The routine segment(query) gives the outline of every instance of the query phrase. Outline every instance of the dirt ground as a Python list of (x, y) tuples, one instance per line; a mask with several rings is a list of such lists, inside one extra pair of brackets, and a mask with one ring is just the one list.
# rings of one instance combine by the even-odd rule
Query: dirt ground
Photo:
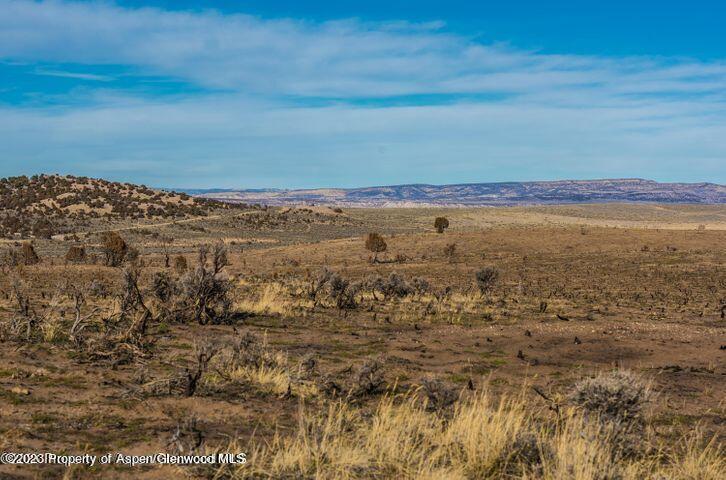
[[(379, 359), (388, 391), (415, 388), (425, 378), (438, 378), (457, 389), (488, 388), (495, 392), (525, 395), (534, 409), (546, 411), (547, 402), (532, 386), (549, 398), (559, 398), (580, 378), (617, 367), (633, 370), (651, 382), (656, 395), (648, 410), (653, 433), (667, 440), (697, 427), (722, 443), (726, 437), (726, 207), (662, 205), (589, 205), (498, 209), (446, 209), (346, 210), (341, 213), (300, 209), (250, 213), (255, 222), (236, 211), (228, 217), (203, 219), (194, 230), (191, 222), (126, 227), (121, 236), (141, 250), (141, 291), (147, 296), (154, 273), (168, 271), (163, 255), (182, 256), (193, 266), (197, 244), (223, 239), (230, 259), (222, 274), (231, 281), (232, 320), (217, 325), (152, 320), (147, 330), (148, 347), (124, 359), (92, 360), (62, 334), (55, 336), (43, 329), (36, 341), (23, 341), (6, 334), (0, 344), (0, 441), (1, 451), (96, 452), (146, 453), (169, 450), (181, 421), (194, 415), (207, 446), (238, 439), (254, 463), (254, 446), (275, 434), (294, 430), (300, 408), (318, 408), (324, 395), (303, 395), (288, 385), (287, 392), (253, 382), (206, 381), (194, 395), (152, 391), (155, 382), (193, 367), (195, 347), (203, 338), (229, 344), (249, 332), (265, 339), (269, 348), (285, 354), (291, 366), (314, 357), (316, 370), (309, 381), (318, 385), (343, 384), (368, 361)], [(122, 281), (122, 269), (94, 263), (71, 264), (62, 259), (71, 239), (36, 241), (40, 264), (5, 268), (0, 279), (0, 318), (9, 322), (18, 315), (12, 282), (20, 282), (41, 323), (53, 316), (65, 333), (75, 316), (72, 301), (55, 292), (71, 283), (85, 289), (95, 278), (109, 283), (109, 297), (87, 295), (82, 314), (89, 315), (88, 335), (103, 331), (102, 319)], [(360, 290), (354, 308), (339, 308), (328, 299), (312, 300), (305, 292), (324, 267), (353, 283), (396, 273), (406, 281), (421, 278), (429, 284), (425, 293), (380, 298), (374, 291)], [(0, 478), (167, 478), (181, 475), (174, 467), (108, 467), (80, 470), (57, 467), (0, 465)], [(381, 232), (388, 246), (372, 263), (373, 253), (365, 249), (364, 234)], [(475, 273), (485, 267), (495, 267), (499, 276), (490, 291), (478, 290)], [(434, 216), (448, 217), (452, 226), (440, 235), (433, 230)], [(79, 234), (92, 252), (98, 247), (96, 236)], [(378, 397), (359, 399), (364, 407)]]

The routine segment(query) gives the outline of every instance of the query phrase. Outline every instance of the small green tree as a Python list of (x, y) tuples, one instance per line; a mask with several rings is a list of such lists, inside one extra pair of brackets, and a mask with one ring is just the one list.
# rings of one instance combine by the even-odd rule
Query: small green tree
[(104, 232), (101, 237), (101, 247), (106, 265), (114, 267), (119, 266), (125, 259), (129, 251), (129, 247), (123, 238), (116, 232)]
[(40, 259), (35, 250), (33, 244), (29, 242), (22, 243), (21, 252), (22, 257), (24, 265), (34, 265), (40, 262)]
[(434, 226), (436, 229), (437, 233), (443, 233), (445, 229), (449, 228), (449, 222), (447, 218), (445, 217), (436, 217), (434, 224)]
[(87, 257), (85, 247), (77, 245), (73, 245), (69, 247), (69, 248), (65, 256), (65, 259), (67, 262), (78, 263), (85, 261)]
[(366, 249), (374, 253), (374, 257), (373, 261), (377, 263), (377, 254), (387, 251), (387, 245), (385, 241), (379, 233), (373, 232), (369, 233), (366, 239), (365, 244)]

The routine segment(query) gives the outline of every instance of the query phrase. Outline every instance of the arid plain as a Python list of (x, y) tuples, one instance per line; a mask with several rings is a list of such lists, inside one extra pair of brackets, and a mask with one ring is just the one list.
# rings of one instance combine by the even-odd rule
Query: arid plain
[[(0, 443), (4, 451), (126, 453), (228, 451), (247, 452), (247, 465), (198, 468), (158, 466), (71, 468), (0, 465), (1, 478), (426, 478), (723, 478), (726, 407), (726, 210), (725, 206), (604, 204), (506, 208), (416, 209), (227, 206), (214, 204), (203, 212), (183, 212), (174, 218), (109, 216), (78, 221), (65, 218), (62, 228), (42, 238), (6, 238), (0, 246), (4, 259), (0, 281)], [(626, 396), (624, 414), (596, 395)], [(437, 234), (433, 223), (443, 216), (449, 225)]]

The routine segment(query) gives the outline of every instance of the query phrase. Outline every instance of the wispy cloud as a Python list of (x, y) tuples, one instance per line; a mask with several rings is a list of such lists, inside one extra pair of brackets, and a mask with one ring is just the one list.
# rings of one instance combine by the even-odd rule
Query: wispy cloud
[(448, 34), (441, 30), (442, 25), (395, 23), (372, 24), (353, 20), (316, 23), (288, 20), (266, 20), (241, 14), (225, 15), (212, 11), (190, 13), (164, 11), (152, 8), (127, 9), (106, 4), (1, 0), (0, 5), (4, 13), (0, 18), (0, 56), (17, 60), (99, 64), (125, 64), (137, 66), (152, 74), (177, 76), (210, 87), (274, 94), (345, 96), (370, 96), (436, 93), (508, 92), (527, 93), (565, 88), (584, 89), (617, 94), (652, 92), (723, 92), (726, 84), (726, 64), (655, 58), (624, 58), (612, 59), (569, 55), (549, 55), (517, 50), (500, 45), (482, 45), (466, 37)]
[[(127, 165), (129, 175), (141, 176), (150, 163), (177, 166), (173, 184), (189, 182), (181, 175), (198, 161), (216, 164), (220, 172), (210, 169), (204, 182), (229, 185), (233, 174), (245, 185), (302, 186), (339, 183), (352, 184), (404, 181), (462, 181), (569, 176), (639, 176), (726, 181), (723, 164), (726, 158), (726, 62), (675, 58), (551, 55), (500, 44), (482, 44), (468, 37), (448, 32), (442, 23), (414, 24), (403, 22), (371, 23), (354, 20), (314, 23), (290, 19), (269, 20), (241, 14), (227, 15), (214, 11), (188, 12), (124, 8), (106, 3), (35, 2), (0, 0), (0, 59), (15, 62), (76, 65), (81, 73), (51, 69), (38, 72), (87, 80), (107, 80), (107, 76), (93, 71), (98, 66), (124, 65), (140, 75), (185, 81), (202, 89), (176, 99), (133, 96), (122, 90), (83, 91), (85, 104), (69, 100), (69, 108), (9, 107), (0, 110), (0, 124), (10, 138), (3, 155), (46, 165), (51, 162), (90, 174), (102, 164)], [(452, 101), (427, 103), (426, 96)], [(412, 99), (403, 107), (400, 98)]]
[(86, 73), (74, 72), (55, 70), (35, 69), (32, 73), (36, 75), (56, 77), (67, 78), (90, 81), (99, 81), (106, 82), (111, 81), (115, 78), (106, 75), (102, 75)]

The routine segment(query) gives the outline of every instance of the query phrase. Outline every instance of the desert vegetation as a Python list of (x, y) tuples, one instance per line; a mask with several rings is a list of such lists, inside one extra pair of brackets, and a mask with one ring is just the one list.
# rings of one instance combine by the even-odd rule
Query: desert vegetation
[(217, 210), (247, 207), (240, 204), (225, 204), (212, 200), (194, 198), (182, 193), (157, 191), (147, 187), (82, 177), (51, 175), (36, 175), (31, 177), (21, 176), (0, 179), (0, 237), (28, 237), (49, 238), (54, 234), (72, 231), (80, 225), (115, 219), (180, 219), (192, 216), (206, 216)]
[[(9, 478), (344, 478), (721, 479), (726, 473), (724, 454), (723, 317), (725, 309), (724, 230), (698, 228), (700, 217), (689, 231), (615, 228), (589, 224), (584, 235), (580, 224), (472, 226), (471, 213), (459, 214), (455, 229), (440, 235), (430, 228), (444, 212), (289, 209), (240, 207), (190, 222), (91, 230), (66, 214), (57, 217), (63, 225), (80, 225), (59, 238), (12, 239), (0, 245), (0, 344), (4, 362), (0, 370), (0, 442), (6, 451), (46, 450), (103, 453), (115, 451), (190, 453), (246, 452), (245, 465), (64, 467), (49, 465), (29, 467), (0, 466), (0, 475)], [(16, 190), (32, 180), (4, 182)]]

